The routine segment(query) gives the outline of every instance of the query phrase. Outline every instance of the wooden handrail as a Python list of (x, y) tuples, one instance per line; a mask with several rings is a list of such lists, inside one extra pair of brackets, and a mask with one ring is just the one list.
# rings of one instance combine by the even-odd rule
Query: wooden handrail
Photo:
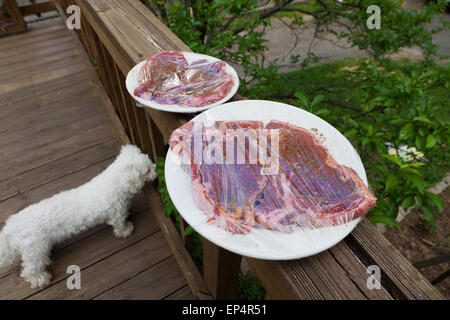
[[(173, 131), (190, 120), (191, 116), (148, 109), (138, 109), (124, 87), (125, 76), (134, 65), (159, 52), (169, 50), (191, 51), (188, 47), (178, 38), (138, 0), (58, 0), (64, 9), (70, 4), (77, 4), (82, 10), (82, 29), (76, 32), (91, 60), (95, 62), (101, 80), (111, 102), (111, 112), (116, 121), (120, 123), (129, 140), (138, 145), (154, 159), (165, 154), (163, 147), (163, 137), (167, 140)], [(343, 241), (329, 250), (315, 256), (299, 260), (279, 262), (254, 259), (247, 259), (252, 268), (265, 286), (271, 299), (443, 299), (439, 292), (364, 218), (357, 228)], [(170, 220), (162, 215), (162, 205), (154, 189), (150, 187), (149, 196), (150, 201), (156, 203), (153, 208), (173, 252), (193, 291), (201, 298), (209, 297), (205, 284), (214, 298), (231, 298), (235, 292), (237, 273), (241, 257), (219, 248), (208, 241), (204, 241), (203, 281), (184, 247), (179, 234)], [(368, 273), (367, 266), (376, 265), (381, 269), (381, 289), (372, 289), (367, 286)], [(242, 98), (237, 95), (234, 99)]]

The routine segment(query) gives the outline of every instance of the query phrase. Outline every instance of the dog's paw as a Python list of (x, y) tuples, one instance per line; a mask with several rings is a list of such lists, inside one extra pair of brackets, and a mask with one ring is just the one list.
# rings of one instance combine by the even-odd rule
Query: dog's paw
[(113, 231), (115, 236), (121, 238), (126, 238), (131, 235), (134, 229), (134, 227), (132, 223), (128, 221), (128, 223), (127, 221), (124, 228), (117, 229), (119, 228), (114, 228), (114, 230)]
[(24, 279), (31, 284), (31, 288), (39, 288), (41, 289), (47, 287), (51, 282), (51, 278), (52, 278), (51, 274), (47, 272), (43, 272), (43, 273), (35, 275), (29, 276), (25, 276)]

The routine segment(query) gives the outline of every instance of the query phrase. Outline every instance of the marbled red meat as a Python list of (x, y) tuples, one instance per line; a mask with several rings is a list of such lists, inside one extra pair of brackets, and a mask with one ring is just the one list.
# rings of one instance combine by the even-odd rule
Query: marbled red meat
[(134, 92), (135, 95), (144, 99), (154, 101), (160, 104), (176, 104), (182, 106), (195, 107), (199, 107), (222, 100), (229, 92), (232, 88), (234, 83), (231, 75), (225, 71), (226, 64), (222, 61), (210, 62), (205, 59), (197, 60), (189, 63), (181, 52), (174, 51), (170, 51), (161, 53), (148, 59), (140, 72), (138, 81), (139, 85)]
[[(170, 141), (171, 151), (184, 160), (182, 166), (191, 176), (195, 203), (208, 217), (210, 222), (233, 233), (248, 233), (253, 228), (263, 228), (285, 232), (291, 232), (297, 228), (311, 229), (342, 224), (362, 216), (376, 203), (376, 199), (353, 169), (338, 164), (324, 147), (310, 131), (287, 123), (273, 120), (264, 126), (263, 122), (253, 121), (216, 122), (211, 126), (195, 125), (191, 122), (173, 132)], [(263, 174), (261, 169), (269, 165), (258, 158), (264, 148), (278, 159), (278, 171), (274, 174)], [(230, 143), (240, 134), (246, 134), (245, 144)], [(258, 129), (266, 129), (267, 139), (263, 139), (256, 133)], [(257, 150), (257, 161), (250, 161), (252, 146)], [(217, 159), (218, 154), (222, 155), (222, 161), (211, 161), (211, 154)], [(277, 132), (277, 144), (269, 132)], [(239, 155), (245, 158), (245, 163), (237, 163)], [(228, 151), (235, 161), (227, 162)], [(200, 158), (193, 150), (200, 150)], [(201, 139), (191, 139), (195, 136)]]

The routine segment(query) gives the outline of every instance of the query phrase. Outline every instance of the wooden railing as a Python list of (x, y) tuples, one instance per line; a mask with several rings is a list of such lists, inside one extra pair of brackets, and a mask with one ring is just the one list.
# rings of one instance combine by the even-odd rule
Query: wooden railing
[[(75, 31), (74, 41), (82, 43), (83, 52), (94, 64), (105, 90), (104, 99), (113, 122), (123, 143), (135, 143), (154, 160), (165, 155), (163, 137), (167, 140), (173, 131), (191, 119), (188, 115), (138, 108), (125, 89), (125, 76), (132, 67), (141, 61), (162, 51), (171, 50), (191, 50), (178, 38), (138, 0), (59, 0), (59, 12), (63, 16), (68, 5), (78, 5), (81, 9), (81, 29)], [(443, 299), (429, 282), (364, 218), (356, 229), (343, 241), (329, 250), (309, 258), (290, 261), (267, 261), (245, 258), (267, 290), (267, 297), (271, 299)], [(162, 203), (154, 187), (150, 185), (146, 190), (150, 205), (173, 253), (193, 292), (201, 299), (216, 298), (234, 298), (236, 294), (237, 278), (242, 257), (218, 247), (204, 239), (203, 275), (197, 268), (186, 249), (183, 234), (187, 224), (181, 219), (181, 232), (177, 231), (172, 220), (164, 216)], [(366, 268), (371, 265), (377, 265), (381, 271), (381, 289), (372, 289), (367, 286), (368, 273)], [(237, 95), (233, 99), (243, 99)]]

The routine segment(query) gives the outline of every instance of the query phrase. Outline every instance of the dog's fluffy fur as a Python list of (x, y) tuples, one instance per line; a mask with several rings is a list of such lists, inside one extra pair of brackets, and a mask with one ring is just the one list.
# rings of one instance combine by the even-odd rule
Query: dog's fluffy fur
[(22, 261), (22, 269), (21, 276), (34, 287), (46, 287), (50, 282), (51, 276), (46, 270), (51, 262), (50, 257), (52, 246), (97, 225), (104, 223), (111, 225), (115, 236), (123, 238), (129, 236), (133, 230), (133, 224), (127, 221), (128, 212), (133, 196), (143, 188), (145, 182), (156, 178), (155, 166), (148, 157), (135, 146), (128, 145), (122, 147), (120, 155), (106, 170), (89, 182), (77, 188), (57, 194), (36, 204), (32, 205), (9, 217), (4, 227), (0, 233), (0, 269)]

